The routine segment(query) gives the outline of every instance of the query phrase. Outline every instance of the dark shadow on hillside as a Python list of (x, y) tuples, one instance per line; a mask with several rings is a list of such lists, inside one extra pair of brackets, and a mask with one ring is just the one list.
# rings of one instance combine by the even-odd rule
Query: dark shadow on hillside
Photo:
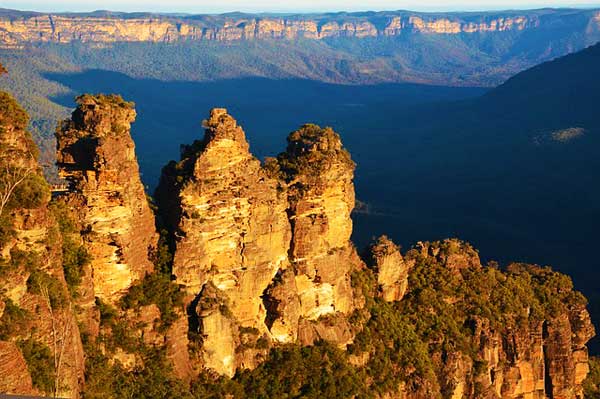
[[(119, 93), (127, 100), (135, 101), (138, 117), (133, 129), (145, 182), (152, 186), (156, 184), (160, 169), (168, 160), (178, 157), (179, 144), (189, 143), (202, 136), (201, 121), (212, 107), (227, 107), (245, 129), (253, 151), (259, 158), (276, 154), (284, 149), (286, 135), (303, 123), (312, 122), (332, 126), (341, 132), (350, 148), (353, 142), (345, 137), (346, 120), (362, 115), (366, 118), (371, 110), (392, 103), (397, 107), (407, 108), (418, 104), (463, 99), (481, 94), (485, 90), (478, 88), (459, 88), (406, 84), (385, 84), (370, 86), (339, 85), (299, 79), (275, 80), (260, 78), (235, 79), (212, 82), (170, 82), (148, 79), (135, 79), (120, 73), (101, 70), (89, 70), (82, 73), (67, 74), (57, 73), (46, 73), (44, 77), (67, 86), (76, 93)], [(60, 104), (71, 108), (75, 105), (73, 95), (51, 99)]]

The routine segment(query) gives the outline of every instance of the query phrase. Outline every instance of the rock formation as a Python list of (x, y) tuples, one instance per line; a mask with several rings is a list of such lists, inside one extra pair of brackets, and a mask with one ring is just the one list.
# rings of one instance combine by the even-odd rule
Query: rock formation
[[(165, 260), (165, 247), (159, 247), (153, 218), (140, 179), (129, 129), (136, 111), (118, 96), (81, 96), (71, 119), (63, 122), (57, 132), (59, 168), (69, 183), (68, 191), (49, 204), (50, 194), (35, 157), (35, 148), (25, 129), (27, 117), (11, 97), (0, 92), (0, 195), (14, 177), (20, 182), (9, 201), (0, 203), (0, 392), (31, 395), (44, 394), (78, 398), (84, 392), (103, 397), (140, 396), (179, 397), (175, 389), (201, 389), (204, 380), (224, 395), (240, 396), (250, 383), (260, 396), (270, 388), (263, 382), (273, 376), (278, 387), (299, 392), (329, 388), (329, 392), (371, 392), (383, 398), (478, 398), (583, 399), (582, 383), (589, 371), (586, 343), (595, 334), (584, 301), (568, 277), (539, 266), (512, 264), (504, 270), (482, 265), (477, 251), (458, 239), (419, 243), (405, 254), (385, 235), (369, 248), (366, 268), (351, 242), (354, 164), (334, 130), (307, 124), (289, 135), (287, 151), (263, 164), (251, 155), (242, 127), (223, 109), (213, 109), (205, 123), (205, 138), (182, 148), (181, 160), (165, 166), (157, 192), (158, 212), (173, 257), (163, 274), (153, 272), (152, 258)], [(72, 267), (72, 247), (84, 246), (93, 259), (79, 262), (76, 281)], [(321, 381), (305, 381), (317, 364), (325, 364)], [(248, 369), (230, 381), (213, 375), (233, 377), (238, 370)], [(292, 369), (277, 369), (277, 362), (288, 362)], [(341, 371), (340, 379), (332, 382), (331, 374)], [(82, 336), (86, 337), (85, 366)]]
[[(29, 395), (44, 393), (61, 397), (78, 397), (83, 382), (84, 356), (79, 331), (68, 296), (68, 292), (62, 265), (61, 237), (55, 220), (48, 206), (50, 192), (36, 159), (37, 150), (26, 128), (28, 121), (27, 115), (7, 93), (0, 92), (0, 189), (3, 199), (0, 214), (0, 331), (0, 392)], [(43, 368), (42, 373), (53, 377), (41, 387), (38, 379), (32, 381), (32, 375), (41, 375), (37, 368)]]
[[(573, 291), (571, 283), (559, 274), (536, 266), (516, 264), (509, 266), (506, 274), (496, 281), (492, 276), (497, 272), (492, 269), (487, 271), (481, 266), (477, 252), (467, 243), (454, 239), (430, 243), (420, 243), (403, 258), (394, 244), (383, 236), (371, 248), (378, 285), (384, 300), (396, 300), (399, 286), (386, 283), (393, 280), (381, 276), (398, 275), (406, 271), (406, 264), (419, 266), (421, 274), (427, 269), (437, 268), (439, 282), (431, 282), (438, 298), (453, 306), (452, 315), (437, 313), (443, 319), (460, 321), (464, 316), (470, 330), (465, 336), (476, 353), (468, 356), (464, 350), (448, 347), (434, 350), (431, 355), (437, 371), (439, 390), (454, 398), (530, 398), (534, 399), (557, 398), (583, 398), (582, 383), (589, 370), (586, 342), (594, 336), (594, 328), (581, 296)], [(536, 285), (524, 281), (539, 280), (540, 289), (563, 298), (546, 309), (529, 309), (527, 319), (520, 319), (516, 312), (523, 311), (517, 303), (523, 297), (530, 298), (525, 305), (535, 307), (535, 292), (507, 292), (499, 301), (506, 303), (499, 306), (504, 313), (475, 315), (472, 311), (481, 312), (481, 307), (471, 308), (469, 296), (481, 300), (488, 297), (485, 291), (475, 292), (478, 283), (485, 284), (484, 290), (500, 291), (507, 278), (514, 281), (508, 286), (512, 290), (520, 289), (517, 284), (531, 284), (528, 289), (537, 291)], [(430, 300), (420, 298), (419, 291), (409, 285), (408, 307), (402, 309)], [(399, 397), (419, 398), (422, 392), (402, 389)], [(436, 347), (438, 338), (433, 333), (431, 347)], [(394, 295), (386, 298), (386, 286)], [(474, 283), (487, 274), (486, 280)], [(466, 291), (455, 290), (462, 285)], [(498, 324), (497, 317), (504, 321)], [(448, 287), (441, 290), (440, 285)]]
[(408, 277), (409, 271), (412, 265), (405, 262), (400, 252), (400, 248), (396, 245), (386, 236), (382, 236), (369, 249), (371, 260), (371, 266), (374, 270), (377, 276), (377, 282), (381, 296), (385, 301), (390, 302), (401, 300), (406, 292), (408, 285)]
[(130, 125), (136, 117), (132, 104), (125, 102), (118, 96), (84, 96), (77, 98), (78, 106), (70, 120), (65, 120), (57, 131), (57, 162), (61, 176), (69, 182), (68, 204), (75, 210), (82, 227), (84, 242), (92, 258), (90, 278), (93, 284), (93, 296), (114, 304), (131, 285), (153, 269), (150, 259), (158, 241), (153, 217), (140, 179), (133, 140), (130, 135)]
[[(292, 16), (284, 18), (251, 16), (196, 16), (192, 18), (148, 15), (122, 17), (118, 15), (54, 15), (34, 13), (24, 13), (20, 15), (0, 16), (0, 42), (3, 47), (21, 47), (28, 43), (50, 42), (55, 43), (86, 42), (102, 43), (123, 42), (173, 42), (186, 40), (201, 41), (225, 41), (305, 38), (319, 40), (335, 37), (354, 37), (359, 38), (383, 36), (395, 36), (408, 33), (444, 34), (468, 34), (488, 32), (521, 31), (552, 24), (552, 19), (540, 13), (510, 13), (472, 17), (458, 14), (446, 16), (405, 12), (386, 12), (370, 16), (340, 15), (322, 15)], [(582, 12), (582, 21), (589, 24), (589, 29), (598, 29), (600, 17), (597, 11)]]
[[(294, 341), (300, 332), (302, 342), (310, 343), (319, 338), (325, 338), (317, 331), (311, 331), (314, 326), (309, 323), (300, 324), (298, 333), (289, 321), (291, 315), (302, 320), (314, 322), (338, 314), (350, 314), (355, 308), (355, 300), (350, 280), (351, 272), (363, 266), (350, 240), (352, 229), (351, 213), (355, 204), (353, 180), (354, 165), (348, 152), (343, 148), (339, 135), (329, 128), (322, 129), (315, 125), (306, 125), (289, 135), (287, 151), (279, 156), (277, 160), (267, 160), (272, 174), (278, 176), (287, 187), (292, 238), (289, 254), (293, 269), (293, 276), (285, 275), (275, 282), (273, 289), (268, 297), (275, 306), (270, 306), (274, 313), (271, 321), (279, 336), (289, 336), (282, 341)], [(343, 344), (352, 340), (343, 318), (339, 318), (340, 325), (338, 337), (331, 333), (328, 339)], [(298, 301), (285, 301), (292, 291), (298, 294)], [(330, 332), (336, 331), (329, 319)], [(277, 290), (279, 284), (284, 285)]]
[[(255, 331), (258, 336), (269, 335), (265, 322), (266, 312), (261, 296), (277, 272), (288, 268), (288, 252), (290, 237), (290, 228), (286, 213), (287, 199), (275, 180), (268, 177), (257, 159), (252, 156), (243, 131), (225, 109), (213, 109), (207, 122), (204, 140), (184, 148), (181, 162), (167, 166), (156, 198), (168, 214), (167, 222), (176, 233), (176, 244), (173, 265), (173, 274), (191, 298), (197, 297), (198, 328), (204, 336), (204, 359), (208, 367), (232, 376), (242, 359), (236, 360), (237, 328)], [(216, 307), (205, 302), (219, 302)], [(228, 350), (227, 354), (212, 352)]]
[(224, 109), (213, 109), (207, 122), (204, 139), (182, 149), (182, 161), (166, 166), (156, 195), (166, 223), (173, 233), (174, 249), (173, 273), (177, 282), (185, 287), (197, 325), (191, 327), (203, 336), (202, 357), (206, 367), (232, 376), (238, 366), (253, 368), (262, 352), (255, 347), (265, 348), (264, 342), (292, 343), (298, 341), (311, 343), (319, 339), (326, 339), (343, 345), (352, 339), (351, 329), (344, 317), (356, 309), (350, 279), (351, 271), (363, 266), (350, 241), (352, 226), (350, 215), (354, 205), (353, 174), (354, 166), (348, 153), (343, 149), (338, 135), (330, 129), (307, 126), (290, 135), (288, 151), (280, 156), (279, 161), (271, 159), (265, 170), (250, 153), (243, 131)]
[(449, 269), (457, 272), (465, 268), (481, 268), (481, 263), (478, 252), (468, 243), (455, 239), (447, 239), (443, 241), (430, 243), (428, 242), (418, 242), (416, 248), (420, 252), (421, 256), (433, 258), (438, 262), (442, 263)]
[[(476, 318), (474, 340), (479, 349), (479, 355), (486, 367), (475, 379), (490, 397), (499, 398), (515, 398), (526, 397), (539, 399), (552, 398), (583, 398), (582, 383), (588, 371), (588, 352), (582, 342), (586, 342), (594, 336), (594, 329), (584, 306), (575, 307), (567, 314), (560, 314), (556, 319), (548, 320), (512, 330), (508, 328), (500, 331), (490, 327), (489, 322)], [(456, 363), (447, 365), (448, 370), (456, 370), (450, 378), (457, 382), (457, 389), (465, 389), (470, 385), (464, 371), (470, 369), (457, 356)]]
[(17, 345), (13, 342), (0, 341), (0, 374), (2, 378), (0, 381), (0, 392), (15, 394), (38, 394), (39, 392), (33, 388), (32, 380), (25, 360)]

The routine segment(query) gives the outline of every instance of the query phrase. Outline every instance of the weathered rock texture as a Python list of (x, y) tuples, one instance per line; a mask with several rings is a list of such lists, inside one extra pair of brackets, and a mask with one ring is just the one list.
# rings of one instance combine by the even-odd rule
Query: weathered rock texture
[[(311, 39), (324, 39), (332, 37), (353, 37), (360, 38), (418, 33), (437, 34), (472, 34), (476, 33), (532, 30), (544, 26), (550, 27), (557, 21), (544, 13), (512, 12), (480, 15), (456, 14), (439, 15), (404, 12), (390, 12), (356, 15), (348, 14), (292, 16), (283, 18), (246, 15), (238, 16), (196, 16), (192, 18), (159, 16), (150, 14), (133, 16), (108, 14), (80, 15), (53, 15), (34, 13), (13, 13), (0, 17), (0, 41), (3, 47), (18, 47), (28, 43), (44, 42), (67, 43), (75, 41), (104, 43), (119, 42), (172, 42), (184, 40), (213, 40), (220, 41), (306, 38)], [(599, 29), (599, 12), (584, 10), (577, 16), (589, 25), (588, 29)]]
[(172, 272), (187, 291), (192, 317), (191, 330), (202, 335), (201, 355), (204, 366), (223, 374), (233, 375), (237, 367), (254, 368), (272, 342), (287, 343), (298, 342), (311, 343), (321, 338), (343, 345), (352, 340), (352, 330), (343, 316), (354, 311), (355, 305), (350, 279), (351, 270), (363, 266), (349, 240), (352, 229), (350, 214), (354, 205), (353, 174), (354, 166), (348, 153), (343, 149), (338, 135), (330, 129), (306, 127), (291, 135), (288, 151), (280, 157), (280, 161), (270, 160), (266, 170), (250, 153), (244, 132), (224, 109), (213, 109), (207, 122), (204, 139), (182, 149), (182, 161), (166, 166), (156, 196), (167, 225), (173, 233), (175, 253)]
[(56, 375), (56, 385), (45, 394), (54, 394), (60, 397), (78, 397), (83, 382), (84, 360), (78, 326), (73, 313), (62, 267), (62, 242), (56, 222), (48, 207), (50, 192), (45, 182), (35, 156), (37, 150), (26, 129), (28, 120), (26, 114), (7, 93), (0, 92), (0, 161), (2, 169), (0, 186), (4, 189), (7, 182), (7, 168), (23, 172), (24, 180), (13, 192), (12, 200), (2, 209), (1, 220), (2, 237), (0, 245), (0, 391), (16, 394), (32, 394), (41, 393), (40, 389), (33, 386), (30, 371), (17, 343), (26, 342), (48, 348), (50, 355), (61, 362), (49, 361), (45, 366)]
[[(332, 317), (338, 314), (350, 314), (355, 308), (355, 300), (350, 280), (351, 272), (363, 266), (350, 239), (352, 231), (352, 221), (350, 216), (355, 204), (353, 180), (354, 165), (349, 154), (343, 147), (339, 136), (330, 128), (322, 129), (315, 125), (306, 125), (289, 135), (287, 151), (279, 156), (277, 160), (268, 160), (272, 174), (278, 174), (287, 187), (289, 203), (289, 215), (292, 228), (292, 239), (289, 253), (293, 268), (293, 276), (282, 276), (281, 281), (276, 281), (269, 297), (274, 312), (272, 322), (281, 341), (294, 341), (299, 332), (303, 343), (311, 343), (316, 338), (324, 338), (318, 328), (313, 332), (309, 332), (315, 324), (300, 323), (298, 333), (289, 321), (291, 315), (303, 321), (321, 321), (326, 317), (330, 333), (328, 339), (343, 344), (352, 340), (343, 318)], [(297, 293), (298, 301), (284, 300), (291, 292)], [(341, 321), (338, 337), (334, 332)], [(277, 284), (284, 284), (278, 291)]]
[(573, 308), (568, 314), (562, 314), (555, 319), (537, 323), (531, 323), (525, 327), (514, 330), (505, 330), (499, 331), (492, 328), (484, 321), (476, 320), (474, 340), (479, 344), (479, 354), (487, 366), (480, 375), (476, 376), (474, 381), (469, 382), (467, 376), (471, 366), (466, 364), (457, 356), (454, 362), (449, 362), (448, 369), (455, 371), (450, 379), (456, 382), (455, 395), (458, 390), (467, 390), (470, 384), (479, 383), (490, 398), (583, 398), (582, 383), (588, 371), (588, 355), (587, 350), (582, 342), (586, 342), (594, 336), (594, 330), (585, 307)]
[(86, 96), (78, 97), (78, 106), (70, 120), (66, 120), (57, 131), (57, 162), (60, 173), (69, 183), (68, 204), (76, 211), (84, 233), (84, 242), (92, 258), (91, 275), (94, 296), (114, 304), (131, 285), (153, 269), (150, 258), (157, 245), (157, 235), (154, 224), (154, 217), (149, 207), (139, 174), (134, 145), (130, 135), (130, 125), (136, 117), (132, 104), (124, 102), (119, 96)]
[(40, 393), (33, 388), (32, 381), (26, 362), (16, 344), (11, 342), (0, 341), (0, 376), (3, 376), (0, 380), (0, 392), (12, 394), (35, 395)]
[[(440, 265), (450, 273), (439, 277), (444, 280), (433, 284), (446, 284), (452, 287), (463, 285), (470, 290), (465, 298), (458, 289), (451, 297), (441, 292), (435, 293), (445, 302), (460, 309), (451, 315), (440, 315), (441, 319), (460, 320), (463, 316), (471, 331), (466, 336), (475, 353), (469, 355), (465, 350), (442, 348), (433, 351), (431, 356), (436, 369), (436, 382), (443, 397), (460, 398), (527, 398), (534, 399), (557, 398), (572, 399), (583, 398), (582, 383), (589, 370), (587, 350), (585, 344), (595, 333), (583, 301), (578, 293), (573, 292), (562, 275), (535, 266), (515, 264), (508, 268), (508, 274), (513, 276), (531, 276), (542, 281), (542, 289), (563, 296), (558, 302), (543, 310), (529, 310), (529, 315), (521, 319), (515, 311), (521, 309), (517, 298), (531, 294), (517, 291), (507, 294), (516, 297), (502, 299), (509, 306), (502, 308), (503, 314), (475, 315), (472, 311), (481, 311), (479, 307), (472, 309), (472, 304), (463, 302), (471, 295), (480, 300), (489, 296), (484, 292), (470, 292), (474, 289), (464, 280), (482, 277), (485, 272), (479, 261), (478, 253), (468, 244), (454, 239), (430, 243), (420, 243), (403, 259), (396, 256), (396, 248), (389, 240), (382, 238), (374, 245), (373, 258), (385, 260), (387, 269), (404, 270), (406, 262), (428, 268)], [(407, 398), (422, 398), (422, 391), (404, 389), (390, 397)], [(414, 296), (407, 299), (421, 304), (424, 299)], [(498, 286), (489, 286), (484, 289), (498, 290)], [(434, 340), (428, 344), (435, 348), (437, 344)], [(462, 309), (467, 309), (467, 313), (461, 316)], [(381, 290), (381, 279), (377, 279)], [(495, 320), (499, 315), (502, 322)], [(533, 283), (529, 289), (535, 290)], [(542, 312), (532, 316), (533, 312)]]
[[(478, 253), (468, 244), (455, 239), (419, 244), (404, 256), (392, 241), (382, 236), (370, 249), (367, 269), (351, 244), (354, 164), (334, 130), (307, 124), (289, 135), (287, 151), (261, 164), (251, 153), (243, 131), (225, 109), (213, 109), (205, 123), (205, 138), (182, 148), (182, 160), (165, 166), (157, 194), (161, 221), (167, 229), (173, 254), (172, 274), (185, 294), (186, 319), (179, 299), (167, 304), (155, 295), (180, 295), (179, 288), (155, 273), (132, 289), (132, 285), (154, 269), (150, 257), (158, 245), (153, 217), (143, 191), (129, 129), (135, 115), (132, 105), (115, 96), (81, 96), (71, 119), (64, 122), (57, 133), (59, 166), (70, 187), (49, 209), (50, 194), (33, 153), (35, 149), (26, 131), (27, 117), (9, 96), (0, 92), (0, 163), (28, 172), (25, 190), (0, 213), (0, 391), (21, 394), (55, 394), (62, 397), (79, 397), (84, 381), (84, 355), (74, 307), (90, 339), (90, 351), (97, 351), (126, 369), (148, 365), (144, 355), (148, 349), (163, 349), (177, 376), (189, 382), (203, 369), (230, 377), (239, 369), (253, 369), (268, 358), (268, 349), (281, 344), (311, 345), (322, 339), (351, 352), (335, 352), (342, 360), (367, 372), (364, 384), (369, 390), (378, 377), (367, 373), (376, 369), (394, 379), (379, 396), (383, 398), (432, 398), (583, 399), (582, 383), (589, 370), (586, 343), (595, 334), (584, 301), (566, 276), (536, 266), (515, 264), (503, 271), (481, 265)], [(81, 270), (82, 278), (73, 300), (67, 287), (62, 259), (67, 238), (85, 246), (94, 259)], [(29, 343), (48, 348), (47, 365), (58, 377), (53, 388), (43, 387), (28, 367)], [(59, 229), (55, 217), (62, 202), (79, 226), (68, 236)], [(100, 306), (104, 309), (104, 325), (97, 320)], [(114, 305), (96, 306), (96, 297)]]
[[(204, 140), (184, 149), (182, 162), (166, 167), (157, 197), (166, 212), (172, 212), (167, 218), (171, 227), (176, 229), (176, 246), (173, 267), (174, 274), (189, 296), (199, 298), (199, 306), (196, 314), (199, 319), (198, 329), (204, 336), (203, 354), (206, 366), (225, 374), (232, 375), (241, 361), (241, 356), (236, 356), (238, 328), (255, 331), (257, 335), (269, 335), (265, 321), (267, 314), (261, 297), (277, 272), (288, 267), (288, 251), (290, 239), (290, 226), (286, 215), (287, 199), (275, 179), (269, 178), (257, 159), (252, 156), (243, 131), (224, 109), (214, 109), (205, 123), (206, 129)], [(203, 306), (210, 296), (219, 306)]]
[(400, 301), (405, 294), (408, 286), (408, 275), (412, 265), (404, 261), (399, 247), (392, 242), (388, 237), (382, 236), (369, 249), (371, 260), (371, 266), (374, 270), (377, 276), (377, 281), (381, 297), (387, 302)]

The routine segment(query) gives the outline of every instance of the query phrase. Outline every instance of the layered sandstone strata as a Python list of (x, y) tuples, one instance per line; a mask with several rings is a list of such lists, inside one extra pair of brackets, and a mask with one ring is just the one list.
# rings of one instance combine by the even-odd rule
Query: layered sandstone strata
[(351, 341), (353, 334), (346, 317), (357, 307), (349, 277), (362, 263), (350, 241), (352, 226), (350, 214), (354, 206), (353, 163), (341, 144), (339, 136), (330, 129), (307, 126), (290, 135), (288, 150), (278, 160), (270, 159), (264, 168), (250, 153), (244, 132), (224, 109), (213, 109), (205, 123), (206, 130), (204, 139), (182, 149), (182, 161), (170, 163), (165, 169), (156, 195), (165, 223), (172, 234), (174, 252), (173, 273), (187, 292), (190, 311), (197, 320), (190, 328), (202, 336), (201, 350), (203, 366), (231, 376), (237, 367), (253, 368), (268, 344), (301, 342), (309, 344), (319, 339), (329, 340), (342, 346)]
[[(0, 41), (3, 47), (20, 47), (27, 43), (49, 42), (54, 43), (85, 42), (103, 43), (124, 42), (174, 42), (184, 40), (210, 40), (221, 41), (307, 38), (316, 40), (334, 37), (354, 37), (359, 38), (383, 36), (393, 36), (408, 33), (449, 34), (512, 31), (538, 28), (542, 22), (537, 14), (482, 16), (475, 18), (465, 18), (459, 15), (443, 17), (433, 15), (410, 13), (385, 13), (378, 17), (352, 16), (307, 16), (283, 18), (244, 16), (239, 17), (219, 16), (200, 16), (192, 18), (181, 18), (151, 15), (131, 17), (121, 17), (117, 15), (93, 15), (89, 16), (69, 15), (25, 14), (19, 17), (0, 17)], [(597, 16), (589, 14), (590, 25), (597, 25)]]
[(388, 237), (382, 236), (369, 249), (371, 260), (371, 266), (374, 270), (377, 276), (377, 281), (381, 297), (388, 302), (398, 301), (402, 299), (408, 287), (408, 277), (410, 269), (412, 266), (410, 262), (405, 262), (398, 246), (393, 243)]
[(132, 104), (125, 102), (118, 96), (94, 96), (87, 95), (77, 98), (78, 106), (69, 120), (64, 121), (57, 131), (57, 163), (61, 175), (69, 184), (66, 202), (75, 211), (83, 232), (84, 243), (92, 259), (89, 277), (93, 285), (93, 296), (114, 304), (126, 290), (152, 270), (153, 265), (150, 259), (157, 243), (157, 235), (154, 224), (154, 216), (149, 207), (144, 188), (140, 179), (134, 144), (130, 134), (130, 126), (136, 115)]
[[(235, 354), (238, 327), (253, 332), (258, 336), (269, 335), (265, 320), (267, 316), (262, 295), (278, 271), (288, 268), (288, 252), (290, 237), (290, 227), (286, 213), (287, 199), (276, 180), (267, 176), (260, 163), (251, 153), (243, 131), (225, 109), (213, 109), (205, 123), (206, 130), (204, 139), (184, 149), (181, 162), (172, 164), (165, 169), (157, 197), (167, 217), (167, 222), (175, 232), (175, 250), (173, 270), (177, 282), (182, 285), (190, 298), (196, 297), (198, 304), (195, 311), (198, 318), (198, 330), (204, 337), (203, 353), (206, 366), (231, 376), (242, 360)], [(218, 354), (227, 349), (227, 356)]]
[[(300, 333), (301, 342), (309, 343), (318, 338), (328, 339), (342, 345), (352, 339), (343, 320), (335, 315), (349, 315), (355, 308), (355, 300), (350, 280), (351, 272), (363, 266), (350, 239), (352, 228), (351, 214), (355, 203), (353, 180), (354, 164), (348, 152), (343, 148), (339, 135), (329, 128), (321, 128), (315, 125), (306, 125), (289, 135), (287, 151), (279, 156), (277, 160), (269, 160), (267, 165), (273, 175), (277, 175), (287, 187), (292, 238), (289, 254), (293, 269), (274, 282), (269, 297), (272, 313), (271, 323), (279, 340), (292, 343)], [(326, 319), (330, 328), (326, 338), (316, 325)], [(297, 294), (297, 300), (284, 300), (291, 293)], [(296, 325), (289, 321), (302, 320), (296, 331)]]

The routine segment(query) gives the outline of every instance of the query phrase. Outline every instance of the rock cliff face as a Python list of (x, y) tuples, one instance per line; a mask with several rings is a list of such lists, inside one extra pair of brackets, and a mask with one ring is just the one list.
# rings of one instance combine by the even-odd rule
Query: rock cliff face
[[(476, 377), (474, 383), (480, 383), (488, 397), (507, 398), (583, 398), (582, 383), (588, 371), (588, 354), (582, 342), (587, 342), (595, 333), (586, 310), (583, 306), (574, 308), (567, 314), (561, 314), (556, 319), (548, 320), (511, 331), (497, 331), (481, 320), (476, 320), (474, 340), (479, 346), (479, 353), (486, 366), (482, 374)], [(460, 397), (457, 392), (466, 389), (470, 384), (465, 376), (465, 371), (471, 367), (457, 360), (448, 364), (449, 369), (454, 370), (454, 375), (450, 378), (457, 382), (454, 394)]]
[(399, 248), (387, 236), (382, 236), (369, 249), (371, 259), (371, 266), (374, 270), (377, 276), (377, 282), (380, 294), (385, 301), (390, 302), (401, 300), (406, 292), (408, 285), (408, 275), (412, 264), (405, 262)]
[[(266, 170), (251, 154), (243, 131), (224, 109), (213, 109), (205, 125), (207, 129), (203, 140), (183, 148), (181, 161), (166, 166), (156, 197), (173, 234), (175, 249), (173, 271), (178, 283), (185, 287), (197, 326), (191, 326), (203, 336), (202, 359), (206, 367), (231, 376), (239, 366), (253, 368), (269, 342), (313, 342), (320, 338), (334, 341), (342, 345), (350, 340), (352, 335), (345, 319), (334, 316), (349, 313), (355, 308), (349, 272), (362, 264), (349, 240), (352, 227), (350, 213), (354, 205), (352, 178), (354, 166), (336, 134), (329, 129), (306, 127), (291, 135), (288, 151), (279, 159), (286, 168), (312, 163), (313, 169), (286, 169), (285, 174), (274, 159)], [(331, 316), (328, 326), (335, 319), (336, 328), (324, 328), (320, 318)]]
[[(475, 351), (475, 356), (469, 356), (463, 351), (443, 347), (432, 353), (441, 393), (453, 398), (583, 398), (582, 383), (589, 370), (587, 349), (584, 344), (595, 335), (584, 301), (576, 293), (571, 294), (567, 285), (559, 275), (534, 266), (515, 264), (508, 268), (509, 277), (517, 280), (523, 276), (531, 276), (539, 281), (543, 290), (563, 292), (562, 304), (542, 312), (546, 314), (519, 320), (519, 316), (511, 313), (518, 309), (503, 305), (504, 312), (503, 323), (498, 324), (493, 318), (499, 315), (468, 315), (465, 321), (469, 326), (468, 340)], [(481, 266), (477, 252), (468, 244), (454, 239), (431, 243), (420, 243), (402, 259), (394, 244), (386, 238), (381, 238), (370, 250), (375, 261), (378, 284), (385, 300), (385, 286), (380, 281), (387, 282), (392, 269), (396, 273), (406, 270), (406, 264), (418, 265), (418, 274), (434, 267), (439, 267), (449, 274), (439, 276), (443, 281), (433, 284), (439, 298), (456, 308), (455, 320), (460, 320), (460, 310), (468, 299), (461, 297), (460, 291), (454, 291), (452, 296), (441, 293), (436, 284), (463, 285), (473, 289), (470, 282), (482, 273), (495, 274)], [(421, 397), (422, 392), (402, 389), (395, 397)], [(499, 290), (491, 278), (485, 281), (486, 289)], [(424, 301), (413, 293), (407, 300), (409, 304), (416, 300), (420, 303)], [(511, 295), (517, 297), (524, 294), (516, 292), (518, 288), (511, 285)], [(478, 291), (478, 300), (487, 294)], [(505, 297), (501, 300), (511, 304), (510, 299)], [(534, 308), (535, 301), (526, 304)], [(408, 290), (419, 291), (409, 285)], [(529, 308), (529, 314), (537, 311)]]
[(70, 120), (64, 121), (57, 131), (57, 162), (60, 173), (69, 183), (68, 204), (74, 210), (84, 232), (83, 239), (92, 259), (90, 274), (93, 285), (93, 296), (114, 304), (131, 285), (153, 269), (150, 258), (158, 242), (153, 217), (139, 175), (134, 144), (130, 135), (130, 125), (136, 117), (132, 105), (115, 96), (83, 96), (78, 98), (78, 106)]
[[(278, 305), (271, 307), (278, 316), (272, 319), (273, 326), (283, 338), (286, 334), (292, 342), (299, 332), (302, 343), (310, 343), (317, 338), (324, 338), (318, 330), (312, 331), (309, 325), (301, 323), (297, 334), (287, 319), (294, 313), (303, 321), (318, 321), (327, 317), (330, 334), (328, 339), (343, 344), (351, 339), (343, 318), (330, 318), (338, 314), (350, 314), (356, 307), (350, 279), (351, 272), (363, 266), (350, 240), (352, 229), (351, 213), (355, 204), (353, 180), (354, 165), (349, 154), (343, 147), (339, 136), (330, 128), (322, 129), (315, 125), (306, 125), (289, 135), (287, 151), (279, 156), (277, 160), (267, 160), (272, 174), (277, 175), (287, 187), (292, 238), (289, 254), (294, 276), (284, 276), (274, 284), (271, 300)], [(283, 300), (291, 292), (297, 292), (298, 302)], [(341, 323), (337, 337), (334, 326), (337, 322)], [(285, 297), (278, 297), (277, 284), (283, 284), (279, 291)]]
[(0, 374), (3, 378), (0, 381), (0, 392), (16, 394), (38, 394), (39, 392), (33, 388), (32, 380), (25, 359), (16, 344), (12, 342), (0, 341)]
[[(9, 202), (2, 201), (0, 216), (0, 299), (0, 392), (19, 394), (51, 394), (61, 397), (77, 397), (82, 386), (84, 366), (83, 351), (77, 323), (70, 305), (62, 264), (61, 238), (56, 221), (49, 209), (50, 192), (36, 159), (36, 148), (25, 128), (27, 124), (27, 115), (7, 93), (0, 92), (0, 161), (1, 167), (0, 188), (3, 198), (11, 186)], [(32, 375), (46, 375), (52, 377), (41, 381), (38, 377), (32, 381)]]
[(240, 346), (239, 329), (250, 331), (257, 336), (271, 336), (265, 323), (266, 311), (261, 296), (277, 272), (288, 267), (288, 252), (290, 237), (290, 228), (286, 213), (287, 199), (275, 180), (268, 177), (257, 159), (252, 156), (243, 131), (225, 109), (214, 109), (205, 123), (206, 129), (204, 140), (184, 148), (181, 162), (167, 167), (156, 197), (167, 214), (168, 225), (175, 229), (176, 241), (173, 270), (177, 282), (185, 287), (185, 291), (196, 306), (193, 311), (198, 320), (198, 331), (204, 335), (203, 356), (206, 366), (231, 376), (242, 361), (241, 349), (236, 356), (236, 347)]
[[(386, 12), (369, 15), (355, 15), (351, 14), (294, 16), (282, 18), (245, 15), (237, 17), (221, 16), (170, 17), (147, 14), (140, 16), (106, 14), (83, 15), (13, 14), (0, 16), (0, 41), (3, 47), (20, 47), (27, 43), (45, 42), (66, 43), (74, 41), (103, 43), (120, 42), (174, 42), (182, 40), (205, 40), (220, 41), (307, 38), (319, 40), (334, 37), (354, 37), (359, 38), (383, 36), (395, 36), (408, 33), (447, 34), (517, 31), (539, 28), (542, 23), (550, 26), (555, 21), (541, 13), (526, 13), (484, 14), (477, 16), (457, 14), (444, 16), (403, 12)], [(581, 17), (588, 21), (589, 29), (598, 29), (598, 11), (583, 12)]]

